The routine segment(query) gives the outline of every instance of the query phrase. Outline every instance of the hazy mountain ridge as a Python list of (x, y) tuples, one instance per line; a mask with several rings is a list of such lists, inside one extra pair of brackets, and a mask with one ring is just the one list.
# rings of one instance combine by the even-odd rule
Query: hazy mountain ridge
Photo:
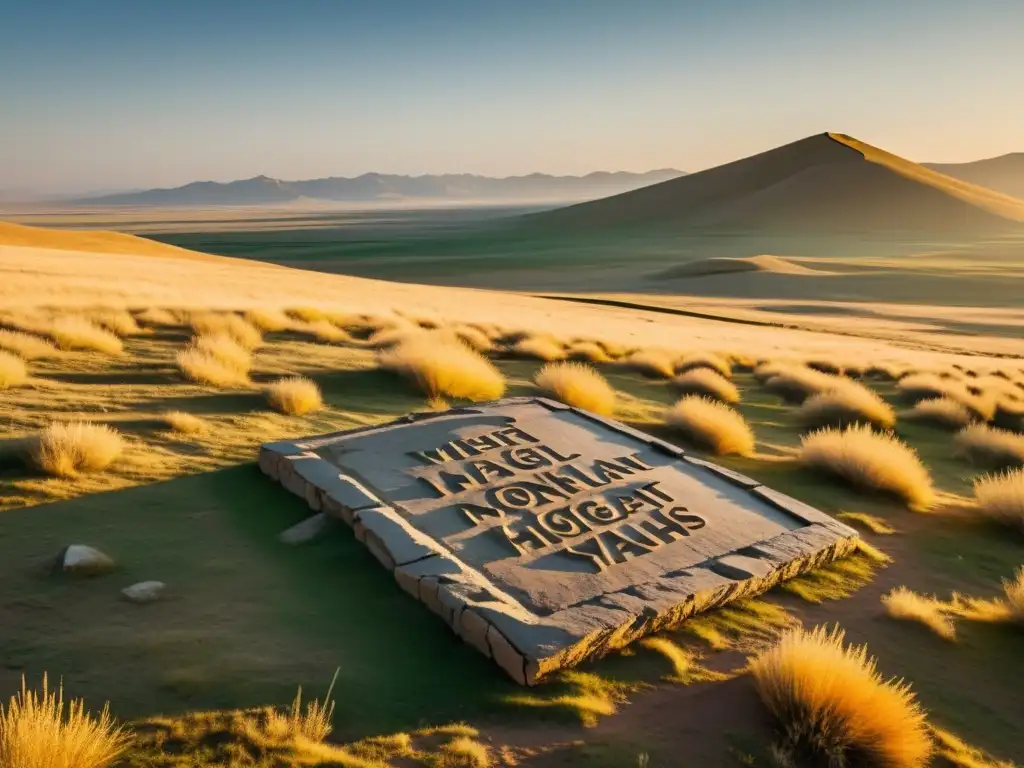
[(959, 163), (924, 163), (925, 167), (968, 182), (981, 185), (1000, 192), (1024, 199), (1024, 152), (1017, 152), (971, 162)]
[(296, 181), (287, 181), (264, 176), (224, 183), (205, 181), (194, 182), (180, 187), (76, 199), (75, 203), (109, 205), (250, 205), (285, 203), (304, 199), (341, 202), (375, 202), (413, 199), (501, 201), (506, 200), (586, 200), (619, 193), (682, 176), (684, 172), (673, 169), (662, 169), (643, 173), (598, 171), (582, 176), (556, 176), (538, 173), (528, 175), (499, 178), (468, 174), (453, 174), (412, 176), (370, 173), (355, 177), (333, 177)]

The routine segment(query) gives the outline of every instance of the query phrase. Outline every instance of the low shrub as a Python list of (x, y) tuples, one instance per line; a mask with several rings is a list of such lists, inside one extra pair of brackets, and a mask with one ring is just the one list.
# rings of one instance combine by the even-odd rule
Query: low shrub
[(167, 411), (160, 416), (161, 420), (168, 428), (177, 433), (191, 435), (203, 434), (208, 430), (208, 426), (206, 422), (200, 418), (188, 413), (181, 411)]
[(943, 604), (938, 600), (917, 594), (905, 587), (900, 587), (893, 590), (882, 598), (882, 602), (889, 616), (898, 619), (916, 621), (924, 625), (941, 637), (948, 640), (956, 640), (956, 629), (954, 621), (943, 609)]
[(844, 430), (832, 429), (819, 430), (803, 437), (798, 460), (805, 466), (845, 481), (856, 488), (892, 494), (902, 499), (911, 507), (921, 509), (929, 507), (934, 501), (935, 493), (931, 477), (914, 450), (892, 435), (876, 433), (868, 426), (851, 426)]
[(29, 455), (35, 467), (48, 474), (60, 477), (74, 477), (83, 472), (99, 471), (106, 468), (120, 456), (124, 448), (124, 440), (118, 432), (109, 426), (82, 422), (55, 422), (46, 427), (37, 437)]
[(958, 448), (973, 462), (980, 465), (996, 468), (1006, 468), (1024, 465), (1024, 436), (1010, 431), (979, 424), (966, 427), (956, 435), (955, 442)]
[(447, 341), (429, 333), (423, 333), (411, 337), (391, 348), (379, 353), (378, 361), (381, 368), (395, 372), (412, 380), (430, 398), (452, 397), (478, 401), (497, 400), (504, 393), (506, 384), (503, 374), (487, 359), (463, 343)]
[(812, 395), (804, 401), (798, 412), (798, 418), (807, 427), (843, 427), (854, 424), (865, 424), (882, 429), (889, 429), (896, 423), (896, 417), (892, 408), (872, 390), (861, 384), (845, 379), (838, 379), (832, 388)]
[(494, 345), (488, 335), (483, 331), (473, 326), (467, 325), (458, 325), (452, 327), (450, 330), (457, 338), (478, 352), (486, 354), (494, 349)]
[(653, 349), (640, 349), (633, 352), (622, 360), (622, 364), (651, 378), (661, 378), (668, 379), (673, 377), (675, 373), (675, 356), (665, 350)]
[(226, 366), (243, 374), (248, 374), (252, 364), (252, 356), (248, 349), (240, 345), (233, 337), (224, 333), (202, 334), (194, 338), (191, 343), (191, 347), (212, 356)]
[(567, 355), (572, 359), (581, 360), (597, 364), (611, 362), (614, 358), (608, 354), (606, 350), (599, 344), (595, 342), (585, 341), (576, 341), (567, 348)]
[(323, 405), (322, 396), (318, 385), (310, 379), (302, 376), (293, 376), (280, 379), (270, 384), (266, 389), (266, 396), (269, 403), (274, 410), (287, 415), (304, 415), (320, 409)]
[(910, 411), (906, 414), (907, 418), (948, 430), (959, 430), (969, 425), (975, 418), (974, 414), (960, 402), (947, 397), (937, 397), (918, 401)]
[(588, 365), (577, 362), (558, 362), (545, 364), (535, 376), (534, 382), (544, 393), (564, 403), (604, 416), (612, 415), (615, 407), (615, 391), (601, 374)]
[(256, 349), (262, 342), (262, 335), (256, 328), (234, 313), (199, 312), (192, 315), (189, 323), (198, 335), (228, 335), (240, 346), (248, 350)]
[(718, 401), (699, 396), (689, 396), (679, 400), (667, 414), (667, 423), (682, 433), (688, 440), (701, 447), (720, 455), (730, 454), (749, 455), (753, 453), (755, 445), (754, 434), (740, 413)]
[(70, 315), (57, 318), (50, 324), (49, 334), (59, 348), (66, 350), (83, 350), (96, 351), (112, 355), (120, 354), (123, 350), (123, 344), (117, 336), (102, 328), (83, 317)]
[(788, 402), (801, 403), (813, 395), (836, 388), (844, 379), (800, 366), (790, 366), (765, 381), (764, 388), (768, 391), (781, 397)]
[(0, 329), (0, 350), (13, 354), (26, 361), (56, 356), (60, 353), (54, 346), (43, 338), (25, 332)]
[(679, 374), (698, 369), (709, 369), (727, 379), (732, 376), (732, 367), (729, 361), (721, 356), (711, 352), (698, 352), (685, 355), (677, 362), (675, 370)]
[(518, 341), (510, 350), (511, 354), (518, 357), (532, 358), (548, 362), (559, 361), (565, 359), (566, 351), (562, 344), (552, 338), (544, 336), (529, 336)]
[(176, 359), (178, 367), (186, 378), (197, 383), (211, 385), (216, 387), (231, 388), (248, 386), (249, 382), (247, 370), (242, 370), (224, 361), (211, 352), (200, 349), (193, 346), (179, 352)]
[(974, 482), (974, 497), (978, 508), (983, 515), (997, 522), (1011, 526), (1024, 533), (1024, 468), (978, 478)]
[(734, 384), (710, 368), (699, 367), (693, 368), (672, 380), (671, 387), (682, 394), (691, 394), (702, 395), (725, 403), (734, 404), (740, 402), (740, 393)]
[(20, 386), (28, 381), (28, 371), (25, 363), (21, 358), (7, 352), (0, 351), (0, 390), (12, 388)]

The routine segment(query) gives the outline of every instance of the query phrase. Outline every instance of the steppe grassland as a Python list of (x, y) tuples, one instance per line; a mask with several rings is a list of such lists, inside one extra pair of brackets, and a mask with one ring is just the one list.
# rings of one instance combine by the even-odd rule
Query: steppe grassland
[[(86, 504), (118, 505), (116, 495), (89, 497), (93, 492), (136, 485), (153, 501), (160, 490), (152, 481), (187, 476), (252, 460), (256, 446), (264, 440), (321, 432), (385, 420), (424, 407), (437, 388), (421, 391), (382, 366), (387, 354), (409, 340), (412, 322), (395, 320), (385, 306), (371, 312), (325, 307), (321, 310), (361, 316), (359, 325), (337, 325), (348, 337), (332, 344), (315, 341), (316, 336), (291, 327), (274, 331), (258, 328), (239, 313), (254, 309), (240, 304), (234, 320), (201, 322), (197, 330), (181, 307), (167, 306), (140, 307), (133, 313), (142, 329), (119, 337), (124, 351), (111, 356), (99, 350), (73, 349), (29, 362), (29, 381), (4, 392), (4, 424), (9, 425), (4, 452), (4, 502), (7, 509), (64, 498), (83, 498)], [(729, 371), (742, 396), (736, 408), (755, 429), (758, 453), (749, 458), (723, 459), (724, 463), (834, 513), (847, 508), (868, 511), (891, 523), (898, 531), (905, 526), (937, 532), (966, 524), (958, 517), (934, 513), (926, 518), (904, 510), (883, 497), (846, 491), (794, 462), (801, 433), (795, 409), (761, 387), (751, 375)], [(609, 661), (532, 693), (505, 717), (523, 717), (521, 710), (589, 712), (596, 721), (611, 716), (624, 696), (642, 702), (643, 692), (623, 681), (637, 675), (648, 685), (659, 678), (647, 672), (665, 652), (653, 652)], [(94, 658), (98, 671), (89, 679), (78, 679), (92, 697), (110, 697), (114, 711), (137, 717), (155, 707), (181, 706), (190, 685), (199, 691), (198, 701), (216, 702), (206, 677), (220, 674), (207, 667), (199, 674), (181, 657), (174, 658), (174, 677), (162, 682), (151, 668), (167, 651), (143, 648), (139, 652), (148, 671), (119, 680), (110, 675), (113, 665), (97, 656), (98, 651), (81, 651), (77, 659)], [(680, 373), (680, 361), (699, 353), (692, 349), (664, 350), (661, 343), (647, 348), (635, 338), (631, 347), (663, 365), (642, 367), (657, 376), (650, 378), (633, 368), (641, 354), (634, 353), (633, 363), (595, 363), (596, 368), (616, 391), (615, 417), (667, 437), (666, 415), (677, 400), (670, 378)], [(680, 659), (695, 659), (720, 647), (770, 648), (784, 625), (792, 619), (768, 597), (697, 619), (666, 637), (685, 652), (672, 662), (672, 675), (678, 679)], [(115, 428), (124, 440), (124, 452), (103, 471), (83, 471), (71, 478), (42, 476), (20, 460), (52, 422), (86, 422)], [(910, 636), (904, 626), (892, 621), (890, 630), (871, 629), (870, 622), (861, 624), (883, 650), (887, 664), (923, 684), (924, 704), (944, 724), (955, 723), (959, 732), (1003, 752), (1009, 743), (1000, 740), (998, 722), (981, 723), (936, 695), (934, 677), (947, 682), (946, 671), (935, 671), (936, 654), (915, 640), (910, 652), (899, 652)], [(222, 333), (229, 325), (237, 332), (244, 321), (260, 335), (242, 340), (250, 346), (248, 380), (233, 387), (217, 388), (188, 381), (176, 365), (177, 354), (203, 335)], [(969, 509), (970, 482), (977, 470), (963, 458), (947, 456), (945, 433), (904, 419), (898, 412), (895, 428), (902, 439), (916, 449), (944, 494), (955, 496)], [(500, 374), (506, 394), (539, 394), (532, 380), (543, 364), (540, 360), (518, 358), (512, 351), (513, 339), (551, 331), (498, 322), (493, 351), (480, 358)], [(984, 596), (991, 580), (993, 551), (999, 564), (998, 578), (1013, 579), (1014, 569), (1003, 565), (1015, 550), (979, 526), (955, 529), (959, 547), (967, 547), (968, 561), (988, 559), (983, 578), (972, 571), (961, 572), (972, 593)], [(292, 376), (307, 376), (322, 390), (325, 409), (301, 416), (276, 413), (264, 397), (269, 383)], [(500, 699), (518, 697), (490, 676), (491, 668), (467, 653), (449, 662), (433, 660), (440, 673), (467, 679), (466, 687), (457, 687), (458, 696), (482, 703), (484, 694)], [(272, 668), (259, 661), (256, 667), (275, 682), (246, 683), (241, 689), (261, 697), (317, 675), (313, 667), (290, 664)], [(365, 700), (362, 713), (347, 703), (342, 721), (359, 732), (380, 733), (405, 723), (383, 718), (380, 705)], [(455, 711), (450, 702), (437, 701), (437, 690), (418, 689), (407, 709), (397, 704), (398, 720), (430, 710), (449, 718)], [(126, 526), (146, 526), (148, 541), (155, 535), (151, 526), (167, 526), (166, 513), (156, 516), (144, 504), (117, 518)], [(966, 671), (971, 664), (995, 663), (1006, 658), (997, 641), (983, 653), (949, 661), (950, 669)], [(755, 344), (718, 346), (717, 355), (772, 360)], [(369, 327), (396, 328), (402, 333), (393, 346), (385, 350), (370, 341)], [(863, 382), (895, 408), (901, 404), (894, 383), (868, 378)], [(330, 562), (319, 566), (305, 555), (301, 569), (322, 578), (337, 574), (340, 564), (332, 549)], [(209, 428), (195, 430), (174, 428), (170, 410), (200, 418)], [(52, 640), (35, 637), (66, 670), (75, 666), (67, 649), (55, 653)], [(412, 681), (377, 677), (375, 690), (408, 691)], [(343, 687), (351, 692), (359, 675), (382, 675), (383, 662), (367, 673), (343, 669)], [(946, 367), (946, 361), (907, 354), (906, 367)], [(448, 335), (422, 335), (417, 331), (412, 338), (448, 349), (453, 343)], [(404, 621), (415, 621), (429, 644), (430, 625), (387, 602)], [(309, 638), (289, 635), (288, 639), (323, 661)], [(359, 560), (361, 568), (348, 570), (349, 578), (371, 578), (372, 566)], [(301, 504), (277, 495), (281, 509), (301, 516)], [(862, 622), (873, 614), (862, 608), (847, 615), (844, 621)], [(480, 751), (461, 742), (449, 746), (449, 753), (468, 754)], [(564, 329), (565, 337), (552, 336), (564, 349), (571, 349), (573, 336)], [(376, 598), (390, 601), (390, 592), (382, 577), (381, 591), (370, 590)], [(221, 315), (230, 308), (222, 304), (194, 309)], [(778, 350), (780, 360), (804, 354), (799, 348)], [(969, 700), (994, 694), (989, 690), (960, 692)], [(359, 657), (365, 666), (368, 651), (351, 648), (350, 662)], [(359, 629), (377, 645), (383, 645), (371, 626)], [(260, 495), (267, 492), (255, 477), (245, 477), (240, 484), (259, 485)], [(12, 572), (11, 589), (26, 583), (23, 576)], [(203, 503), (214, 508), (227, 502), (206, 496)], [(248, 642), (258, 642), (260, 635), (245, 625)], [(288, 304), (264, 306), (265, 313), (281, 312)], [(177, 574), (180, 586), (190, 583), (186, 571)], [(614, 672), (624, 664), (633, 670), (623, 677)], [(80, 510), (77, 500), (56, 507)], [(296, 324), (327, 320), (326, 315), (310, 320), (295, 319)], [(169, 731), (186, 726), (180, 721), (164, 726)], [(176, 643), (172, 632), (159, 648)], [(420, 664), (429, 659), (407, 649)], [(996, 698), (1007, 695), (994, 682)], [(140, 673), (139, 662), (129, 662), (129, 668)], [(403, 372), (414, 370), (406, 357)], [(571, 332), (592, 331), (593, 324)], [(261, 577), (249, 568), (249, 579)], [(134, 692), (141, 685), (148, 687), (145, 693)], [(208, 482), (220, 482), (213, 472)], [(74, 313), (62, 308), (55, 315)], [(307, 636), (313, 627), (303, 623)]]

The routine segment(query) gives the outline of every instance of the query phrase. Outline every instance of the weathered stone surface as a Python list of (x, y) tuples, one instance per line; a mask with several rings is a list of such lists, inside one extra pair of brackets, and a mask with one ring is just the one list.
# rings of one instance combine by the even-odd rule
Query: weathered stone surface
[(65, 548), (58, 558), (57, 563), (60, 570), (70, 575), (90, 577), (102, 575), (113, 571), (116, 567), (114, 560), (101, 551), (90, 546), (74, 544)]
[(778, 582), (848, 553), (856, 542), (856, 533), (823, 513), (728, 469), (684, 454), (679, 448), (607, 419), (538, 398), (515, 398), (496, 403), (409, 416), (389, 424), (263, 447), (279, 460), (260, 459), (266, 473), (325, 511), (352, 524), (356, 536), (391, 571), (400, 587), (443, 618), (461, 638), (494, 660), (520, 683), (533, 684), (553, 672), (622, 647), (644, 635), (673, 626), (692, 615), (765, 590)]
[(129, 601), (138, 604), (142, 604), (154, 602), (160, 599), (166, 588), (166, 584), (159, 581), (146, 581), (134, 584), (122, 590), (122, 595)]
[(326, 528), (329, 520), (326, 514), (321, 512), (307, 518), (279, 534), (279, 540), (285, 543), (294, 545), (308, 542), (320, 535)]

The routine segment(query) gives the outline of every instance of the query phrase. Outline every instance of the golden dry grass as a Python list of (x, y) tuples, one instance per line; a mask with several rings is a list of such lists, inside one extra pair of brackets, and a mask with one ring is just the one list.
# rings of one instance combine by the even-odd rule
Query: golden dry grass
[(772, 378), (786, 372), (794, 365), (781, 360), (769, 360), (758, 363), (753, 370), (753, 374), (758, 383), (763, 385)]
[(303, 322), (310, 323), (322, 319), (326, 319), (326, 315), (325, 311), (316, 307), (306, 306), (301, 306), (297, 307), (291, 307), (285, 310), (286, 314)]
[(1004, 580), (1002, 585), (1004, 590), (1005, 600), (1009, 609), (1009, 618), (1018, 624), (1024, 625), (1024, 567), (1020, 567), (1012, 579)]
[(109, 426), (84, 422), (55, 422), (46, 427), (37, 437), (30, 451), (31, 462), (44, 473), (60, 477), (74, 477), (83, 472), (92, 472), (104, 469), (117, 459), (124, 450), (124, 440), (118, 432)]
[(463, 343), (450, 341), (427, 332), (412, 336), (379, 354), (378, 361), (381, 368), (395, 372), (410, 379), (430, 398), (448, 397), (466, 399), (477, 402), (499, 399), (504, 393), (506, 385), (504, 375), (487, 359)]
[(302, 376), (293, 376), (280, 379), (270, 384), (265, 391), (268, 402), (274, 410), (287, 415), (304, 415), (323, 408), (322, 396), (318, 385), (310, 379)]
[(85, 317), (97, 325), (120, 337), (136, 335), (142, 332), (135, 318), (127, 310), (92, 310), (85, 313)]
[(819, 430), (803, 437), (799, 453), (799, 460), (804, 466), (838, 478), (860, 489), (891, 494), (903, 499), (911, 508), (926, 509), (934, 502), (935, 494), (931, 477), (914, 450), (892, 435), (879, 434), (864, 426), (852, 426), (844, 430), (830, 429)]
[(843, 380), (838, 377), (802, 366), (789, 366), (767, 379), (764, 384), (766, 390), (781, 397), (788, 402), (801, 403), (813, 395), (831, 390), (837, 387)]
[(896, 529), (891, 526), (882, 519), (878, 517), (866, 513), (854, 512), (841, 512), (836, 514), (836, 518), (861, 526), (872, 533), (879, 535), (890, 535), (896, 532)]
[(208, 423), (196, 416), (182, 411), (168, 411), (160, 415), (161, 421), (172, 431), (180, 434), (189, 435), (194, 435), (205, 434), (208, 430)]
[(601, 345), (591, 341), (581, 340), (572, 343), (566, 350), (569, 357), (573, 359), (582, 360), (598, 364), (611, 362), (613, 359)]
[(264, 333), (285, 331), (293, 325), (292, 321), (282, 310), (263, 308), (254, 308), (246, 311), (243, 316), (245, 321), (255, 328)]
[(327, 343), (346, 343), (352, 341), (352, 337), (343, 329), (326, 319), (318, 319), (297, 327), (297, 330), (313, 336), (319, 341)]
[(673, 379), (671, 383), (673, 388), (682, 394), (693, 394), (702, 395), (725, 403), (734, 404), (740, 402), (740, 393), (736, 386), (713, 369), (708, 367), (694, 367)]
[(123, 345), (120, 339), (109, 331), (80, 316), (69, 315), (56, 318), (49, 326), (49, 334), (59, 348), (66, 350), (82, 350), (97, 351), (112, 355), (120, 354), (123, 350)]
[(26, 361), (37, 359), (53, 357), (59, 354), (57, 348), (43, 338), (25, 332), (0, 329), (0, 350), (16, 355)]
[(673, 377), (675, 373), (675, 356), (667, 350), (651, 349), (641, 349), (633, 352), (623, 359), (622, 364), (647, 376), (668, 379)]
[(2, 390), (20, 386), (28, 381), (28, 370), (24, 361), (19, 357), (7, 352), (0, 350), (0, 390)]
[(952, 733), (932, 726), (931, 732), (936, 748), (936, 754), (954, 768), (1018, 768), (1015, 763), (1003, 761), (992, 757), (983, 751), (968, 744)]
[(997, 468), (1006, 468), (1024, 465), (1024, 435), (1006, 430), (979, 424), (966, 427), (956, 435), (955, 442), (958, 448), (973, 462), (980, 465)]
[(176, 357), (177, 364), (183, 375), (188, 379), (197, 383), (226, 388), (244, 387), (249, 385), (248, 366), (240, 368), (211, 351), (192, 345), (178, 353)]
[(136, 313), (135, 316), (136, 321), (141, 323), (145, 326), (157, 326), (176, 327), (184, 324), (180, 315), (167, 309), (156, 307), (150, 307)]
[(609, 416), (614, 412), (616, 397), (614, 389), (600, 373), (587, 364), (576, 362), (557, 362), (543, 365), (534, 378), (534, 383), (546, 394), (564, 403), (604, 416)]
[(974, 494), (977, 507), (983, 515), (995, 521), (1018, 529), (1024, 532), (1024, 469), (1018, 469), (976, 479), (974, 483)]
[(55, 691), (49, 689), (47, 677), (44, 673), (41, 691), (28, 690), (23, 676), (20, 692), (11, 698), (6, 708), (0, 705), (0, 765), (4, 768), (104, 768), (114, 763), (128, 746), (129, 737), (112, 719), (106, 705), (96, 717), (86, 710), (82, 700), (65, 701), (62, 685)]
[(732, 374), (732, 367), (729, 361), (721, 356), (711, 352), (698, 352), (685, 355), (677, 362), (675, 369), (677, 374), (683, 374), (689, 371), (699, 369), (709, 369), (725, 378), (730, 378)]
[(728, 406), (709, 398), (698, 396), (688, 396), (678, 401), (669, 411), (666, 418), (668, 424), (681, 432), (690, 441), (719, 455), (733, 454), (748, 455), (753, 453), (755, 445), (754, 434), (742, 415)]
[(509, 352), (518, 357), (532, 358), (548, 362), (564, 360), (567, 354), (563, 345), (554, 339), (546, 336), (527, 336), (516, 343)]
[(845, 646), (843, 631), (820, 627), (810, 631), (796, 629), (786, 632), (775, 647), (763, 653), (752, 662), (751, 668), (759, 696), (780, 725), (782, 750), (790, 755), (796, 764), (876, 766), (880, 768), (920, 768), (927, 765), (933, 750), (925, 715), (908, 685), (897, 679), (884, 680), (878, 672), (875, 660), (868, 656), (866, 646)]
[(962, 403), (948, 397), (939, 397), (919, 400), (905, 416), (910, 419), (949, 430), (959, 430), (969, 425), (975, 418), (974, 414)]
[(896, 416), (892, 408), (879, 396), (873, 391), (860, 383), (845, 379), (839, 379), (832, 388), (812, 395), (804, 401), (799, 410), (797, 416), (804, 425), (811, 427), (842, 427), (854, 424), (865, 424), (884, 429), (892, 428), (896, 421)]
[(256, 328), (234, 313), (202, 312), (193, 313), (190, 318), (190, 325), (198, 335), (228, 335), (240, 346), (248, 350), (256, 349), (262, 342), (262, 336)]
[(203, 334), (193, 338), (190, 344), (191, 348), (207, 354), (216, 359), (226, 366), (246, 375), (252, 367), (252, 357), (250, 351), (241, 345), (231, 336), (225, 333), (213, 333), (211, 334)]
[(464, 768), (489, 768), (493, 763), (489, 748), (480, 742), (466, 736), (459, 736), (450, 741), (441, 748), (441, 765)]
[(943, 603), (934, 598), (917, 594), (902, 585), (883, 596), (882, 601), (888, 615), (894, 618), (919, 622), (944, 639), (952, 641), (956, 639), (956, 630), (954, 621), (943, 609)]
[(900, 379), (897, 386), (903, 398), (913, 403), (925, 400), (944, 398), (958, 402), (981, 420), (990, 420), (994, 414), (997, 403), (997, 398), (987, 394), (980, 394), (981, 390), (976, 389), (978, 394), (974, 393), (961, 381), (934, 373), (915, 373)]
[(478, 328), (468, 325), (458, 325), (449, 329), (451, 333), (463, 342), (477, 351), (481, 353), (486, 353), (494, 350), (494, 345), (488, 335), (483, 331)]

